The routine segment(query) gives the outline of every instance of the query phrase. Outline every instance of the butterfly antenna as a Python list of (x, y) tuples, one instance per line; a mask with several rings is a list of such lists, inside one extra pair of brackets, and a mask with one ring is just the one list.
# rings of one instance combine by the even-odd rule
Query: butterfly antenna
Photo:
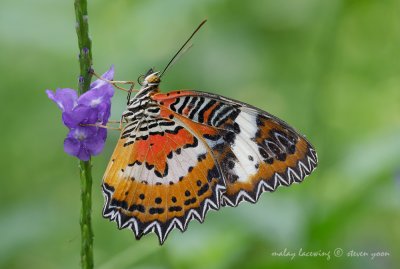
[(183, 51), (187, 51), (183, 49), (186, 47), (186, 46), (190, 41), (193, 37), (200, 29), (206, 22), (208, 20), (203, 20), (200, 24), (194, 31), (184, 44), (181, 47), (177, 52), (172, 58), (161, 73), (159, 77), (161, 78), (165, 72), (171, 65), (175, 60), (179, 54)]

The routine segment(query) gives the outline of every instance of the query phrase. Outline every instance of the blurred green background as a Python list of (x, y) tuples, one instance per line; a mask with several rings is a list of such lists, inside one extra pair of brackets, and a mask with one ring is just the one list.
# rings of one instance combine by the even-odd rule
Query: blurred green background
[[(117, 80), (134, 80), (150, 67), (162, 68), (202, 19), (208, 18), (208, 22), (194, 39), (194, 47), (180, 59), (164, 78), (163, 91), (187, 88), (208, 91), (244, 101), (267, 111), (285, 120), (307, 136), (317, 149), (320, 161), (318, 169), (302, 184), (264, 194), (256, 205), (244, 203), (237, 208), (224, 208), (218, 212), (210, 212), (204, 224), (193, 221), (186, 232), (173, 231), (164, 246), (160, 247), (154, 234), (136, 242), (130, 230), (119, 230), (101, 216), (103, 201), (100, 185), (102, 176), (118, 136), (118, 132), (110, 132), (104, 153), (94, 158), (93, 221), (95, 236), (94, 252), (96, 268), (375, 268), (395, 268), (400, 262), (400, 62), (399, 54), (400, 40), (399, 0), (339, 1), (298, 0), (244, 1), (179, 0), (169, 1), (112, 1), (89, 1), (90, 32), (93, 42), (94, 67), (100, 74), (115, 63)], [(63, 153), (63, 140), (68, 130), (62, 125), (60, 111), (47, 99), (44, 90), (60, 87), (76, 88), (78, 69), (73, 1), (30, 0), (2, 0), (0, 11), (1, 136), (0, 239), (0, 268), (79, 268), (80, 234), (79, 228), (80, 188), (76, 159)], [(330, 252), (331, 257), (276, 257), (273, 252), (287, 252), (310, 251)], [(113, 99), (112, 119), (118, 119), (126, 104), (126, 94), (118, 91)], [(388, 252), (388, 257), (346, 257), (351, 251)], [(343, 257), (334, 257), (333, 251), (337, 248), (343, 249)]]

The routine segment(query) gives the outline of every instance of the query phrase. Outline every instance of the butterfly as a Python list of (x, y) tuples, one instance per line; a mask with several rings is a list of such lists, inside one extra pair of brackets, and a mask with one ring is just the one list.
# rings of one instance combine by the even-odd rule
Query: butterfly
[[(282, 120), (264, 111), (245, 103), (218, 95), (194, 90), (180, 90), (161, 94), (159, 87), (162, 75), (166, 69), (161, 73), (150, 69), (144, 77), (141, 88), (133, 98), (128, 97), (127, 109), (122, 113), (122, 119), (125, 123), (116, 147), (104, 174), (102, 188), (105, 199), (103, 213), (104, 217), (116, 222), (119, 229), (130, 228), (137, 239), (151, 232), (155, 232), (162, 245), (169, 234), (174, 228), (185, 231), (193, 218), (202, 223), (209, 209), (217, 210), (226, 206), (236, 207), (241, 201), (256, 202), (264, 191), (274, 192), (279, 185), (289, 186), (294, 183), (299, 183), (317, 167), (317, 155), (315, 149), (304, 137)], [(180, 50), (185, 46), (204, 21), (196, 30)]]

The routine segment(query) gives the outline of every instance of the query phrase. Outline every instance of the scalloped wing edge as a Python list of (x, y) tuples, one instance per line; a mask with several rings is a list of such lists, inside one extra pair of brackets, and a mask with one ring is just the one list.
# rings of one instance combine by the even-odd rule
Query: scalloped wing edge
[(246, 201), (255, 204), (263, 192), (274, 192), (278, 187), (282, 185), (287, 187), (294, 183), (299, 183), (303, 182), (305, 178), (313, 172), (316, 168), (318, 163), (318, 159), (316, 151), (311, 147), (309, 147), (308, 152), (302, 160), (298, 160), (295, 168), (288, 167), (283, 175), (276, 173), (270, 178), (265, 180), (260, 180), (256, 189), (255, 195), (252, 196), (244, 191), (240, 191), (236, 197), (235, 201), (231, 201), (225, 196), (223, 196), (221, 202), (221, 206), (227, 206), (236, 207), (242, 202)]
[(225, 186), (216, 183), (215, 192), (215, 201), (209, 198), (205, 198), (203, 206), (195, 209), (191, 209), (183, 216), (178, 218), (176, 217), (167, 222), (167, 227), (163, 228), (163, 224), (158, 221), (154, 221), (150, 223), (142, 225), (144, 227), (140, 227), (140, 224), (135, 217), (125, 218), (115, 206), (111, 206), (110, 203), (113, 192), (113, 190), (106, 186), (108, 184), (104, 183), (102, 185), (103, 195), (105, 199), (105, 203), (103, 209), (103, 217), (108, 219), (117, 223), (118, 230), (128, 228), (132, 230), (136, 238), (139, 239), (143, 236), (153, 231), (158, 237), (160, 245), (164, 243), (173, 228), (177, 228), (182, 232), (187, 230), (189, 222), (194, 219), (198, 220), (202, 224), (209, 210), (219, 210), (221, 206), (221, 201), (225, 188)]

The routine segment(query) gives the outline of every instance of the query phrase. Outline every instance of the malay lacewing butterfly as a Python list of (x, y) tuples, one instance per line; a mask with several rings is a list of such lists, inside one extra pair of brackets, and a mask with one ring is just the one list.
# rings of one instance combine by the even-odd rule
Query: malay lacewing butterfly
[(288, 186), (295, 182), (299, 183), (317, 167), (317, 153), (306, 138), (280, 119), (266, 112), (247, 104), (214, 94), (192, 90), (180, 90), (167, 93), (160, 93), (159, 85), (164, 72), (205, 22), (203, 21), (169, 63), (163, 72), (156, 72), (151, 69), (145, 75), (140, 89), (133, 98), (128, 97), (127, 107), (121, 119), (124, 124), (116, 147), (105, 173), (102, 186), (105, 199), (103, 213), (104, 217), (116, 222), (119, 228), (130, 228), (138, 239), (150, 232), (156, 232), (161, 245), (171, 230), (177, 228), (182, 231), (186, 230), (189, 222), (194, 218), (203, 223), (206, 213), (211, 209), (217, 210), (225, 206), (236, 206), (244, 200), (255, 204), (263, 191), (273, 192), (280, 185)]

